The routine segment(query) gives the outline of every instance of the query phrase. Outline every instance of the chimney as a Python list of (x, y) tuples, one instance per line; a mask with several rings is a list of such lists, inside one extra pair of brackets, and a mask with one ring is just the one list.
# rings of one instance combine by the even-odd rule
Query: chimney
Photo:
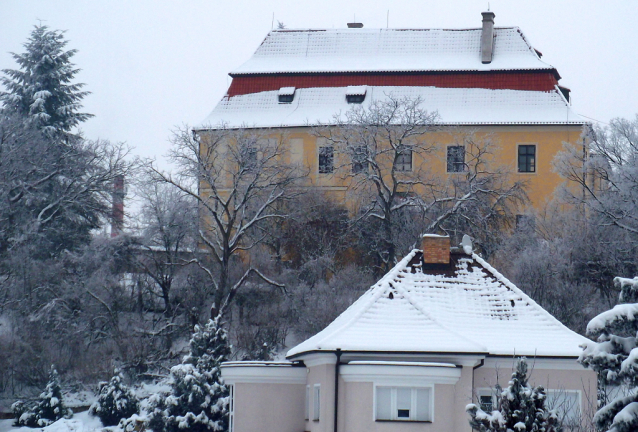
[(122, 231), (124, 220), (124, 197), (125, 193), (124, 188), (124, 175), (119, 175), (114, 178), (113, 184), (112, 205), (111, 228), (111, 237), (117, 237)]
[(450, 264), (450, 240), (449, 236), (442, 236), (434, 234), (424, 234), (422, 240), (423, 262), (425, 264)]
[(482, 22), (481, 47), (481, 59), (483, 64), (487, 64), (491, 63), (493, 56), (494, 34), (494, 23), (495, 13), (487, 11), (489, 12), (482, 12), (483, 19)]
[(347, 23), (347, 27), (350, 28), (363, 28), (363, 23), (351, 22), (353, 23)]

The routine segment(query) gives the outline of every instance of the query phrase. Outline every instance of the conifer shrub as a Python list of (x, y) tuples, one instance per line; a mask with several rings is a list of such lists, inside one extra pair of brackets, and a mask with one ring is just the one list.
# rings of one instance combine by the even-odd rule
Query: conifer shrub
[(62, 392), (59, 382), (59, 377), (56, 370), (52, 365), (48, 382), (44, 390), (40, 395), (36, 403), (31, 405), (22, 401), (18, 401), (12, 405), (15, 421), (14, 426), (41, 427), (45, 427), (62, 418), (71, 418), (73, 414), (72, 410), (66, 407), (63, 402)]
[(179, 432), (183, 431), (202, 432), (226, 431), (228, 427), (228, 414), (229, 390), (222, 382), (220, 364), (228, 358), (230, 351), (225, 330), (221, 324), (221, 318), (210, 319), (205, 326), (195, 326), (195, 330), (190, 342), (190, 354), (184, 357), (182, 364), (175, 366), (171, 369), (171, 392), (167, 394), (156, 394), (149, 399), (149, 427), (156, 432)]
[(510, 431), (523, 432), (527, 431), (560, 432), (562, 429), (555, 414), (546, 407), (546, 392), (542, 386), (532, 387), (528, 384), (527, 372), (528, 368), (526, 358), (521, 358), (517, 361), (516, 368), (506, 389), (502, 389), (496, 384), (497, 401), (496, 409), (489, 413), (484, 411), (476, 404), (467, 405), (466, 410), (470, 416), (470, 426), (475, 430), (481, 432), (503, 432)]
[(122, 382), (123, 378), (119, 370), (116, 369), (114, 375), (108, 384), (104, 385), (101, 389), (97, 400), (91, 406), (89, 410), (90, 414), (98, 417), (104, 426), (114, 426), (118, 424), (121, 419), (125, 419), (139, 413), (139, 400), (131, 390)]

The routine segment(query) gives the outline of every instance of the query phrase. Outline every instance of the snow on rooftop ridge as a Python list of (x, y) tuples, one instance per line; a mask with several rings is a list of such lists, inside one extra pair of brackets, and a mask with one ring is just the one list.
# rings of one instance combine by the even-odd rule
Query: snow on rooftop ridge
[[(549, 91), (497, 90), (474, 88), (446, 88), (415, 86), (365, 86), (367, 96), (362, 104), (357, 106), (369, 107), (372, 101), (385, 99), (389, 97), (414, 99), (419, 98), (423, 101), (421, 107), (429, 111), (438, 111), (441, 124), (458, 125), (519, 124), (568, 124), (581, 125), (588, 122), (574, 112), (558, 91)], [(347, 87), (325, 87), (296, 89), (294, 102), (287, 104), (278, 104), (278, 91), (269, 91), (223, 98), (197, 129), (205, 129), (216, 128), (220, 126), (257, 128), (313, 126), (334, 124), (336, 114), (344, 113), (353, 108), (346, 100)]]
[(378, 352), (448, 352), (500, 355), (522, 355), (577, 358), (581, 352), (579, 346), (591, 341), (568, 329), (476, 254), (469, 256), (458, 256), (454, 274), (429, 274), (408, 265), (418, 251), (413, 251), (325, 329), (289, 351), (286, 357), (295, 358), (310, 352), (336, 350)]
[(236, 75), (273, 73), (393, 72), (444, 71), (538, 70), (556, 70), (553, 66), (541, 61), (536, 52), (518, 27), (495, 27), (494, 60), (489, 64), (482, 64), (480, 56), (481, 29), (343, 29), (277, 30), (270, 32), (249, 60), (230, 73), (231, 77)]

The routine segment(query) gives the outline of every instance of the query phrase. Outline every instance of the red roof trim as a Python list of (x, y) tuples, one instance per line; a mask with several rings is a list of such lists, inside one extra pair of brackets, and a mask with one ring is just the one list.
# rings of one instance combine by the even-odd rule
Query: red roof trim
[(470, 88), (503, 89), (538, 91), (553, 91), (558, 83), (554, 69), (545, 71), (491, 72), (437, 73), (360, 73), (354, 74), (342, 73), (320, 74), (290, 74), (235, 76), (227, 93), (229, 97), (246, 94), (278, 90), (282, 87), (311, 88), (326, 87), (341, 87), (361, 85), (380, 86), (429, 86), (447, 88)]

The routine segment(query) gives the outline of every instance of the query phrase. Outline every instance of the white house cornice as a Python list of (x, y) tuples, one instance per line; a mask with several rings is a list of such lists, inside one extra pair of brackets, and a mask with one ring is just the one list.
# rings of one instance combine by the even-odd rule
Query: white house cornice
[(461, 375), (461, 368), (448, 365), (428, 366), (417, 363), (410, 365), (406, 362), (399, 364), (390, 364), (372, 363), (362, 364), (343, 365), (340, 369), (340, 374), (345, 382), (372, 382), (378, 385), (419, 385), (446, 384), (453, 385), (457, 383)]

